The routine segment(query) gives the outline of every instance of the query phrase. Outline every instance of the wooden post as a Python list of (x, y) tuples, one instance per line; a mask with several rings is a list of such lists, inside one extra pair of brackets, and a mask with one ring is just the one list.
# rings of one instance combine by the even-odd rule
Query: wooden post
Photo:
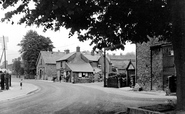
[[(6, 68), (7, 65), (6, 64), (6, 51), (5, 47), (6, 49), (5, 44), (5, 40), (3, 35), (3, 45), (4, 57), (5, 65), (5, 70)], [(6, 72), (7, 71), (5, 71), (5, 72)]]
[(152, 89), (153, 82), (152, 84), (153, 80), (152, 82), (153, 78), (152, 69), (152, 49), (150, 50), (151, 52), (150, 57), (151, 55), (150, 59), (151, 67), (151, 88), (150, 88), (152, 91), (153, 87)]

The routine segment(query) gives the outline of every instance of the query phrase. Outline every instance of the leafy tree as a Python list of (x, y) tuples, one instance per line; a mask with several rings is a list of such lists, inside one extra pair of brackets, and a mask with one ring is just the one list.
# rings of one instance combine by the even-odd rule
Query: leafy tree
[(51, 50), (55, 47), (52, 44), (52, 42), (49, 37), (45, 38), (44, 36), (38, 35), (36, 31), (35, 31), (29, 30), (31, 31), (28, 31), (24, 37), (18, 45), (22, 47), (21, 48), (20, 52), (22, 55), (22, 57), (24, 65), (24, 69), (26, 73), (29, 77), (26, 78), (33, 78), (33, 75), (37, 74), (36, 73), (36, 61), (38, 57), (40, 51), (53, 51)]
[[(50, 29), (58, 30), (62, 26), (68, 29), (70, 28), (70, 35), (72, 35), (76, 32), (80, 41), (91, 39), (93, 44), (97, 44), (94, 48), (115, 47), (111, 49), (117, 49), (121, 48), (124, 49), (120, 44), (125, 44), (126, 41), (131, 41), (135, 43), (147, 41), (149, 36), (153, 38), (159, 38), (159, 40), (167, 40), (172, 42), (174, 53), (176, 69), (177, 77), (177, 106), (178, 110), (185, 110), (185, 89), (182, 88), (185, 86), (185, 56), (184, 52), (185, 48), (185, 26), (185, 6), (185, 0), (27, 0), (23, 0), (18, 7), (18, 8), (12, 11), (8, 12), (2, 20), (6, 20), (11, 21), (12, 16), (21, 13), (25, 15), (20, 19), (19, 24), (25, 23), (29, 25), (35, 24), (39, 26), (44, 26), (45, 30)], [(19, 0), (8, 0), (2, 5), (5, 9), (16, 4)], [(28, 4), (33, 1), (36, 7), (30, 10)], [(84, 34), (83, 30), (86, 30)]]
[(17, 59), (14, 59), (12, 68), (17, 77), (18, 77), (19, 74), (20, 76), (21, 71), (20, 73), (21, 69), (21, 61), (20, 60), (22, 59), (19, 58), (15, 58)]

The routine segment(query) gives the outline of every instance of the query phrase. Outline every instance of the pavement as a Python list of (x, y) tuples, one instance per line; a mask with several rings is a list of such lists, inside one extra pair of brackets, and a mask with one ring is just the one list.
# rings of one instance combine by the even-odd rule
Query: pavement
[[(159, 98), (172, 99), (176, 99), (176, 96), (166, 96), (165, 92), (163, 91), (132, 91), (132, 88), (127, 87), (119, 88), (111, 88), (103, 87), (103, 83), (101, 82), (97, 82), (93, 83), (87, 83), (73, 84), (76, 85), (81, 86), (88, 87), (101, 90), (106, 92), (108, 93), (112, 93), (126, 96), (130, 97), (143, 98)], [(40, 90), (39, 87), (36, 86), (32, 84), (27, 83), (23, 83), (23, 87), (21, 90), (20, 85), (18, 82), (12, 82), (12, 85), (9, 90), (4, 90), (0, 92), (0, 102), (3, 101), (14, 99), (27, 96), (35, 93)], [(49, 82), (53, 82), (51, 81), (45, 81), (46, 83)], [(60, 82), (56, 82), (54, 83), (58, 83)], [(40, 81), (42, 81), (41, 79)]]
[(32, 84), (27, 83), (23, 83), (22, 89), (21, 90), (20, 83), (18, 82), (12, 82), (12, 86), (8, 89), (10, 90), (2, 90), (0, 93), (0, 102), (4, 101), (18, 98), (27, 96), (28, 95), (34, 94), (35, 92), (40, 90), (38, 87)]
[(176, 96), (174, 95), (170, 96), (166, 96), (166, 93), (163, 91), (133, 91), (132, 88), (128, 87), (117, 88), (103, 87), (103, 82), (96, 82), (94, 83), (78, 84), (74, 84), (76, 85), (88, 87), (101, 90), (106, 92), (108, 93), (112, 93), (126, 96), (130, 97), (139, 98), (149, 98), (153, 99), (157, 98), (161, 99), (159, 98), (166, 99), (171, 99), (175, 100), (176, 98)]

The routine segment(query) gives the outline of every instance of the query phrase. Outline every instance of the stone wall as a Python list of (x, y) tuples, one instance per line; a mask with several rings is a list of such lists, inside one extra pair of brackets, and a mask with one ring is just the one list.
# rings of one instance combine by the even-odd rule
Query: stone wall
[(137, 70), (136, 75), (137, 75), (136, 80), (137, 78), (137, 84), (138, 82), (140, 86), (143, 87), (144, 90), (150, 90), (151, 79), (150, 74), (151, 70), (150, 59), (150, 43), (143, 43), (141, 44), (136, 44), (136, 56), (137, 60), (136, 58), (137, 63), (136, 66)]
[[(36, 67), (36, 75), (38, 76), (36, 77), (37, 79), (44, 79), (44, 76), (45, 76), (45, 63), (44, 63), (42, 56), (39, 59)], [(40, 72), (40, 71), (42, 71)], [(42, 73), (41, 72), (42, 72)], [(41, 74), (40, 73), (41, 73)], [(41, 76), (40, 75), (41, 75)]]
[(163, 85), (163, 73), (162, 75), (163, 69), (163, 58), (162, 49), (160, 47), (158, 48), (153, 49), (152, 54), (152, 70), (151, 67), (151, 53), (150, 46), (152, 46), (158, 44), (158, 45), (162, 43), (158, 42), (155, 40), (150, 40), (149, 42), (145, 43), (145, 42), (141, 44), (137, 44), (136, 47), (136, 62), (137, 60), (136, 67), (137, 68), (136, 73), (137, 77), (136, 78), (136, 82), (140, 84), (139, 85), (143, 87), (144, 90), (151, 90), (151, 69), (152, 71), (152, 89), (155, 90), (161, 90)]
[(152, 72), (153, 76), (152, 83), (153, 83), (152, 85), (152, 89), (155, 90), (162, 90), (163, 86), (163, 59), (162, 48), (158, 48), (153, 50), (152, 51)]
[(52, 78), (57, 76), (56, 64), (47, 64), (46, 67), (46, 78), (47, 80), (51, 80)]

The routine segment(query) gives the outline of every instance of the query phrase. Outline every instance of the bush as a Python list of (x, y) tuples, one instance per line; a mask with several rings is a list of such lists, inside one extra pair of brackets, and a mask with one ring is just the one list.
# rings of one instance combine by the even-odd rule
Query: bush
[(113, 72), (108, 74), (109, 77), (116, 76), (118, 74)]
[(122, 78), (126, 78), (126, 74), (124, 73), (120, 73), (119, 72), (118, 77)]

